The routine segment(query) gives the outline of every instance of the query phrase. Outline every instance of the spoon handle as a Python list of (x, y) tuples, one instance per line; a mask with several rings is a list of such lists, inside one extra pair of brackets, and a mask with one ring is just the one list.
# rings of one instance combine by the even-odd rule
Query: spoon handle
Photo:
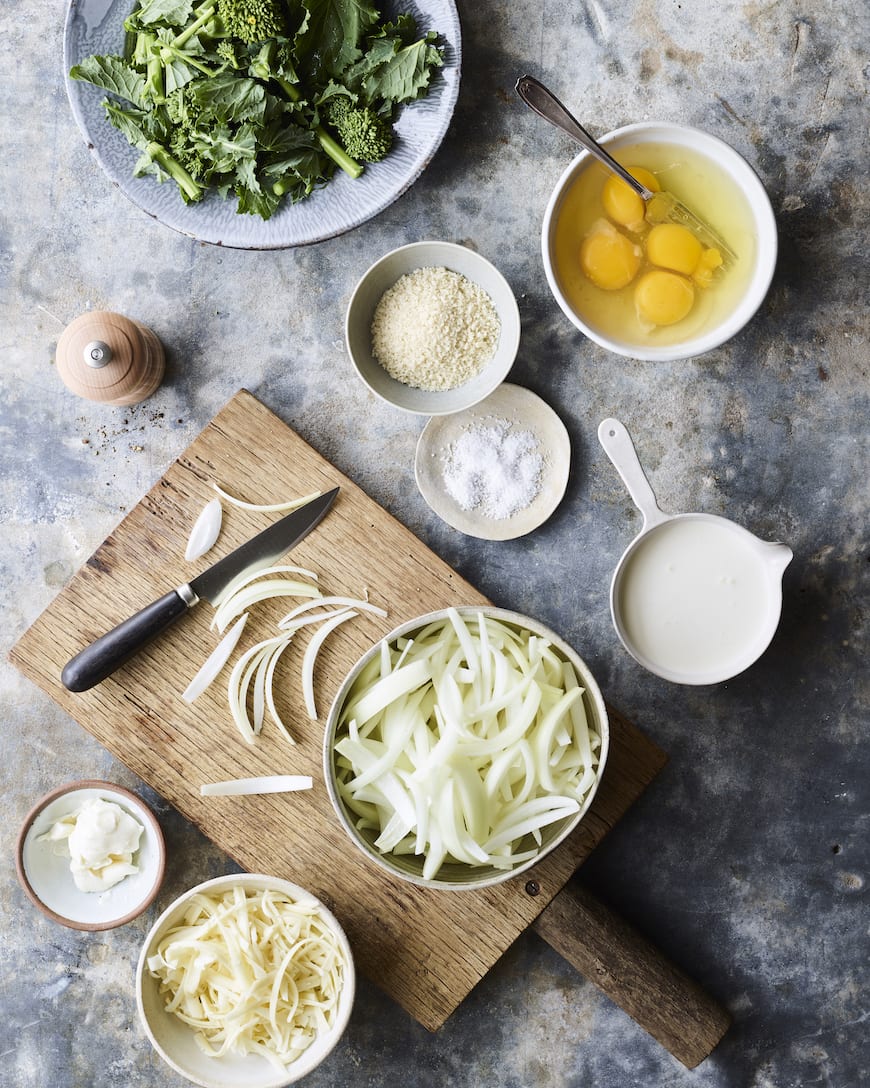
[(598, 432), (599, 441), (622, 479), (633, 501), (643, 516), (643, 529), (648, 529), (668, 518), (659, 508), (655, 496), (642, 468), (629, 433), (623, 424), (617, 419), (607, 418), (599, 425)]
[(651, 200), (653, 194), (607, 153), (589, 134), (550, 91), (534, 77), (524, 75), (517, 80), (516, 91), (524, 102), (537, 114), (564, 132), (581, 145), (608, 169), (615, 173), (645, 201)]

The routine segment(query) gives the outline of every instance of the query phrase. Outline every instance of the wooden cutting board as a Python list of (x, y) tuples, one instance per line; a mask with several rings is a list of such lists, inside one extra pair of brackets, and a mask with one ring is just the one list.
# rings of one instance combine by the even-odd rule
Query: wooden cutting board
[[(138, 776), (158, 792), (246, 870), (271, 873), (304, 885), (330, 905), (346, 928), (360, 969), (429, 1029), (437, 1029), (525, 928), (537, 919), (578, 866), (639, 795), (665, 762), (663, 753), (611, 707), (611, 754), (595, 803), (577, 831), (534, 869), (531, 880), (518, 879), (479, 892), (435, 893), (400, 882), (366, 861), (345, 835), (331, 809), (321, 772), (322, 723), (341, 680), (358, 657), (394, 626), (419, 614), (451, 605), (488, 603), (484, 597), (251, 395), (241, 390), (136, 506), (12, 649), (12, 662)], [(152, 645), (89, 693), (71, 694), (59, 683), (62, 665), (84, 645), (167, 590), (184, 582), (271, 522), (275, 516), (226, 506), (220, 539), (210, 555), (191, 565), (182, 558), (192, 523), (213, 493), (214, 481), (249, 502), (267, 503), (341, 485), (341, 493), (327, 517), (286, 560), (318, 572), (323, 592), (368, 597), (390, 611), (386, 620), (366, 614), (338, 628), (323, 645), (315, 677), (320, 721), (307, 718), (300, 690), (300, 664), (307, 636), (285, 653), (276, 675), (277, 708), (299, 742), (291, 747), (268, 720), (254, 746), (240, 737), (227, 709), (225, 677), (190, 706), (179, 697), (218, 638), (209, 627), (213, 610), (202, 602)], [(316, 788), (303, 794), (239, 798), (201, 797), (200, 784), (229, 778), (276, 773), (311, 774)], [(295, 601), (256, 605), (241, 647), (273, 633), (275, 623)], [(585, 939), (596, 952), (594, 921), (585, 926)]]

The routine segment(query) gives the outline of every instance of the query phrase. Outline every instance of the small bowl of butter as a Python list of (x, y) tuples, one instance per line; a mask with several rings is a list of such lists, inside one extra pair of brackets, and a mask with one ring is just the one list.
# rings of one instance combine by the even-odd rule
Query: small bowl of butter
[(81, 780), (53, 789), (35, 804), (21, 825), (16, 847), (17, 876), (28, 898), (53, 921), (74, 929), (94, 931), (116, 928), (136, 918), (153, 902), (160, 888), (165, 870), (165, 844), (160, 825), (148, 806), (131, 791), (106, 781)]

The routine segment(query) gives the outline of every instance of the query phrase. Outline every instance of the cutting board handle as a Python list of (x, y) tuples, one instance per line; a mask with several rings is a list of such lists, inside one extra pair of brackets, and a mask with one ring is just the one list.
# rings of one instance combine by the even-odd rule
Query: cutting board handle
[(708, 1057), (732, 1023), (730, 1014), (629, 924), (620, 918), (575, 880), (557, 894), (532, 925), (537, 933), (690, 1070)]

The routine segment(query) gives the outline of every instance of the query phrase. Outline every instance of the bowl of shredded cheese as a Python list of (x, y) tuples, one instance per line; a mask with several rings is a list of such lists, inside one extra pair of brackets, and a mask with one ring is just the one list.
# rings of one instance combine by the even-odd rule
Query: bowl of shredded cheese
[(297, 1082), (320, 1064), (334, 1048), (347, 1025), (354, 1001), (355, 973), (349, 942), (336, 918), (315, 896), (291, 882), (265, 875), (245, 874), (221, 877), (196, 886), (171, 904), (152, 927), (141, 950), (137, 971), (137, 1003), (142, 1024), (155, 1050), (177, 1073), (203, 1088), (276, 1088)]
[(327, 721), (324, 742), (324, 776), (337, 817), (355, 845), (377, 866), (417, 886), (443, 890), (475, 890), (502, 882), (529, 870), (569, 836), (588, 812), (604, 772), (609, 745), (609, 723), (602, 695), (586, 664), (564, 640), (534, 619), (490, 606), (466, 606), (434, 612), (402, 624), (372, 648), (354, 666), (337, 693)]
[(437, 241), (420, 241), (391, 251), (372, 265), (357, 283), (348, 307), (345, 330), (347, 349), (359, 377), (374, 394), (393, 406), (412, 413), (433, 416), (460, 411), (480, 402), (504, 381), (516, 357), (520, 335), (520, 317), (515, 297), (505, 278), (487, 259), (463, 245)]

